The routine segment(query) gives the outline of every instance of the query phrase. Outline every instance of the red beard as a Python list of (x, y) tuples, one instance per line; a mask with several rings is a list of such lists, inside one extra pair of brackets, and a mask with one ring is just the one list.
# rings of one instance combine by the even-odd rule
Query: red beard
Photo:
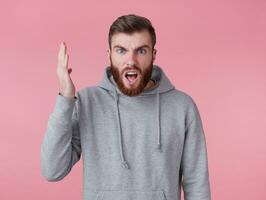
[(144, 89), (151, 78), (153, 66), (153, 61), (151, 62), (149, 67), (143, 71), (137, 67), (136, 66), (132, 67), (139, 72), (141, 74), (141, 78), (140, 81), (136, 87), (132, 88), (130, 88), (126, 87), (122, 79), (122, 76), (126, 70), (131, 69), (133, 68), (128, 68), (126, 66), (126, 68), (122, 70), (121, 75), (117, 67), (114, 66), (111, 60), (111, 70), (114, 80), (115, 80), (118, 87), (121, 92), (128, 96), (135, 96), (141, 93)]

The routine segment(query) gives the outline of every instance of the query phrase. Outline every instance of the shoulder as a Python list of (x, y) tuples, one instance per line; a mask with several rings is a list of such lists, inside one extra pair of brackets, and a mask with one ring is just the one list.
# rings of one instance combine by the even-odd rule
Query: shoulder
[(170, 92), (168, 97), (172, 99), (174, 101), (180, 104), (182, 104), (183, 107), (194, 107), (196, 104), (193, 96), (190, 94), (186, 92), (175, 88), (176, 89), (174, 89)]
[(173, 91), (172, 89), (171, 96), (172, 100), (170, 100), (175, 102), (171, 102), (177, 104), (179, 109), (183, 109), (182, 110), (185, 114), (188, 120), (189, 121), (196, 117), (198, 114), (199, 116), (199, 111), (195, 98), (190, 94), (184, 91), (178, 89), (174, 89)]
[(81, 101), (88, 101), (92, 99), (94, 99), (95, 95), (96, 97), (98, 92), (99, 94), (99, 87), (95, 86), (88, 86), (84, 87), (80, 89), (76, 92), (77, 94), (77, 98)]
[(90, 94), (95, 93), (95, 91), (99, 88), (96, 86), (85, 86), (87, 87), (83, 87), (76, 92), (81, 96), (87, 95)]

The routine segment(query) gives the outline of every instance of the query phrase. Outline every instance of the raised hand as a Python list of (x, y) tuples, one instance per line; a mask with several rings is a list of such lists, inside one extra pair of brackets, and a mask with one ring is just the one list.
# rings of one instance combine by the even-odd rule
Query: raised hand
[(64, 96), (70, 98), (74, 98), (75, 96), (75, 87), (70, 76), (71, 71), (72, 73), (72, 68), (68, 68), (68, 62), (69, 56), (66, 52), (66, 44), (63, 42), (61, 42), (60, 45), (58, 56), (57, 72), (57, 76), (59, 83), (59, 92)]

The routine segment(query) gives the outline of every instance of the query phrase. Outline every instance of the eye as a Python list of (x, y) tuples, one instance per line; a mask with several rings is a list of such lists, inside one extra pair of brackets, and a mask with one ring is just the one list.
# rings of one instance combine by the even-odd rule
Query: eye
[(117, 48), (116, 52), (119, 53), (125, 52), (124, 51), (124, 49), (118, 48)]
[(139, 51), (141, 54), (145, 54), (146, 52), (146, 50), (144, 49), (139, 49)]

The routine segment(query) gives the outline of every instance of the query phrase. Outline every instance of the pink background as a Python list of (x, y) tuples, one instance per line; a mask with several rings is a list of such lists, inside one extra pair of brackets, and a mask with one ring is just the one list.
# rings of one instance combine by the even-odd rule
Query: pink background
[(266, 88), (266, 2), (262, 0), (235, 0), (151, 1), (71, 1), (1, 0), (0, 19), (1, 30), (0, 43), (1, 88), (2, 93), (0, 155), (0, 200), (24, 199), (53, 200), (63, 200), (82, 199), (82, 160), (76, 164), (69, 175), (59, 182), (47, 182), (41, 174), (40, 167), (40, 145), (43, 139), (48, 117), (53, 108), (58, 91), (58, 83), (56, 77), (56, 67), (58, 47), (61, 41), (66, 42), (70, 56), (69, 65), (73, 68), (72, 77), (77, 89), (96, 84), (101, 80), (104, 68), (109, 64), (106, 51), (109, 26), (120, 15), (133, 13), (145, 16), (151, 20), (157, 32), (157, 55), (155, 63), (161, 66), (175, 86), (191, 95), (198, 105), (203, 122), (207, 141), (211, 187), (213, 200), (235, 200), (266, 199), (266, 144)]

